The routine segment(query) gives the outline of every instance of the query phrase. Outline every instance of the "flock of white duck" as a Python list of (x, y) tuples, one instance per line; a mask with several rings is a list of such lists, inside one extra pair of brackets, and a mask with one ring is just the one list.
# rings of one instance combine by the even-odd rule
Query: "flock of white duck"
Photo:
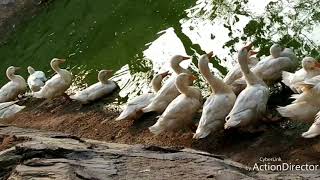
[[(182, 68), (179, 64), (183, 61), (191, 58), (178, 55), (174, 56), (170, 61), (174, 75), (162, 85), (162, 80), (172, 73), (166, 72), (155, 75), (151, 82), (154, 92), (140, 95), (128, 102), (122, 112), (116, 120), (137, 119), (147, 112), (156, 112), (161, 115), (155, 124), (149, 128), (150, 132), (157, 135), (164, 131), (173, 131), (184, 128), (190, 128), (194, 125), (192, 120), (195, 114), (202, 108), (202, 114), (194, 138), (197, 139), (204, 138), (210, 134), (223, 129), (236, 128), (242, 129), (258, 124), (265, 114), (269, 95), (269, 87), (280, 80), (296, 94), (291, 97), (295, 99), (290, 105), (276, 108), (283, 117), (302, 122), (313, 123), (309, 130), (301, 135), (306, 138), (312, 138), (320, 134), (320, 64), (313, 57), (305, 57), (302, 61), (302, 69), (296, 71), (298, 64), (297, 58), (291, 48), (282, 48), (276, 44), (270, 48), (270, 56), (259, 61), (255, 56), (256, 52), (252, 50), (252, 43), (240, 49), (238, 53), (238, 65), (226, 75), (223, 80), (215, 76), (210, 70), (208, 65), (213, 52), (201, 56), (198, 62), (200, 72), (211, 88), (212, 92), (203, 105), (203, 98), (200, 90), (192, 85), (196, 77), (187, 69)], [(35, 71), (32, 67), (28, 67), (29, 76), (26, 83), (23, 77), (14, 73), (20, 68), (10, 66), (5, 73), (10, 81), (0, 89), (0, 118), (9, 116), (25, 108), (16, 104), (20, 95), (25, 93), (28, 85), (34, 98), (52, 99), (59, 96), (65, 96), (69, 98), (65, 93), (72, 83), (72, 76), (70, 72), (58, 66), (66, 60), (54, 58), (51, 62), (51, 67), (57, 73), (48, 81), (43, 71)], [(107, 96), (117, 88), (117, 84), (109, 79), (112, 75), (112, 70), (101, 70), (98, 75), (98, 82), (81, 91), (75, 93), (70, 98), (85, 104)]]

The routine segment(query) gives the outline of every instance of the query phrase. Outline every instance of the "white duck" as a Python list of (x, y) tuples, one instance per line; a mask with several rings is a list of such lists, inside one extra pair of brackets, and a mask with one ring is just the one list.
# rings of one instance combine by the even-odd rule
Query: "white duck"
[[(269, 85), (270, 85), (277, 81), (281, 79), (283, 70), (284, 71), (288, 71), (290, 72), (294, 71), (297, 67), (297, 63), (294, 54), (291, 54), (291, 49), (287, 48), (286, 48), (284, 53), (281, 48), (278, 44), (273, 44), (270, 49), (270, 53), (271, 55), (264, 59), (260, 61), (252, 68), (251, 69), (254, 74), (262, 79)], [(237, 94), (240, 93), (245, 86), (245, 81), (242, 77), (241, 79), (237, 80), (232, 84), (234, 92)], [(287, 57), (289, 56), (293, 58), (291, 58)]]
[(168, 71), (163, 73), (155, 75), (152, 80), (151, 82), (151, 86), (152, 86), (154, 92), (142, 94), (142, 95), (136, 97), (127, 103), (127, 104), (123, 111), (116, 120), (131, 119), (135, 120), (136, 119), (137, 119), (143, 114), (141, 110), (143, 108), (150, 104), (155, 96), (155, 93), (159, 91), (161, 87), (161, 83), (164, 77), (165, 78), (168, 74), (169, 76), (169, 72)]
[(212, 88), (212, 93), (206, 101), (203, 107), (202, 115), (197, 129), (195, 134), (194, 134), (193, 138), (197, 139), (204, 138), (213, 132), (223, 129), (226, 117), (231, 110), (236, 100), (236, 96), (232, 90), (231, 87), (226, 84), (221, 80), (215, 77), (210, 71), (208, 66), (209, 60), (213, 54), (211, 51), (210, 53), (203, 55), (200, 59), (198, 65), (199, 69), (201, 73)]
[(265, 59), (261, 61), (255, 66), (252, 68), (252, 72), (254, 73), (265, 81), (269, 85), (282, 78), (282, 71), (287, 71), (291, 72), (296, 70), (297, 66), (297, 62), (293, 59), (290, 58), (286, 56), (281, 56), (282, 50), (281, 52), (281, 48), (279, 45), (275, 44), (270, 48), (270, 52), (271, 54), (274, 58), (269, 59)]
[(65, 94), (65, 92), (70, 86), (72, 82), (72, 74), (68, 71), (59, 67), (59, 65), (65, 62), (65, 59), (61, 59), (53, 58), (50, 64), (52, 68), (57, 74), (47, 81), (40, 91), (36, 92), (33, 93), (34, 97), (39, 98), (53, 99), (54, 98)]
[(17, 98), (19, 94), (21, 94), (25, 93), (27, 86), (25, 79), (22, 76), (18, 75), (15, 74), (16, 70), (20, 69), (19, 67), (15, 67), (11, 66), (7, 68), (6, 73), (7, 77), (10, 81), (6, 84), (0, 89), (0, 103), (5, 102), (11, 101)]
[[(242, 77), (242, 73), (240, 67), (240, 65), (238, 64), (230, 71), (229, 71), (223, 80), (227, 85), (230, 85), (235, 81), (241, 78)], [(254, 57), (249, 57), (247, 62), (249, 67), (250, 68), (254, 67), (258, 62), (258, 58)], [(249, 54), (251, 54), (253, 55), (257, 53), (253, 51)]]
[(47, 79), (44, 72), (42, 71), (34, 71), (36, 70), (32, 67), (30, 66), (29, 65), (27, 69), (29, 73), (30, 74), (27, 80), (28, 85), (31, 90), (31, 91), (36, 92), (40, 90), (43, 85), (44, 87), (45, 82)]
[(11, 101), (9, 102), (0, 103), (0, 118), (7, 118), (12, 116), (19, 112), (23, 109), (25, 108), (25, 106), (21, 106), (14, 103), (16, 103), (19, 101)]
[(111, 93), (118, 87), (116, 83), (113, 81), (109, 80), (109, 79), (112, 75), (112, 70), (100, 70), (98, 74), (98, 80), (100, 81), (92, 85), (81, 91), (77, 92), (74, 95), (70, 96), (70, 98), (81, 102), (82, 104), (86, 104), (93, 101), (97, 100), (106, 96)]
[(284, 107), (280, 107), (276, 109), (283, 117), (287, 117), (293, 120), (303, 122), (312, 123), (314, 120), (314, 118), (318, 111), (320, 111), (320, 83), (319, 85), (320, 79), (320, 75), (319, 75), (296, 84), (298, 88), (299, 88), (304, 92), (301, 94), (296, 94), (292, 95), (292, 98), (296, 100), (291, 104)]
[(298, 59), (294, 52), (291, 48), (285, 48), (281, 51), (280, 56), (282, 57), (286, 57), (290, 58), (293, 62), (295, 62), (296, 67), (293, 68), (297, 68), (298, 64)]
[[(142, 109), (143, 113), (150, 112), (154, 111), (158, 113), (162, 113), (166, 108), (180, 93), (175, 85), (176, 77), (177, 76), (173, 77), (167, 81), (166, 82), (157, 93), (152, 102), (146, 107)], [(176, 75), (178, 75), (181, 73), (190, 73), (190, 71), (181, 67), (179, 64), (183, 61), (189, 59), (190, 59), (190, 57), (186, 57), (179, 55), (175, 55), (170, 61), (171, 68), (172, 68)]]
[(315, 76), (320, 75), (320, 63), (317, 62), (314, 58), (310, 57), (304, 57), (302, 61), (302, 68), (294, 73), (292, 73), (285, 71), (282, 72), (282, 82), (286, 85), (291, 88), (292, 91), (296, 93), (300, 93), (301, 91), (300, 89), (296, 87), (296, 84), (303, 81), (307, 79), (309, 79)]
[(225, 129), (228, 129), (234, 127), (243, 127), (255, 122), (260, 119), (265, 112), (267, 103), (269, 96), (269, 91), (267, 86), (264, 81), (254, 74), (249, 68), (247, 64), (247, 58), (251, 55), (247, 52), (252, 48), (252, 43), (239, 51), (238, 58), (239, 63), (247, 85), (245, 89), (240, 93), (236, 101), (234, 106), (229, 114), (226, 118)]
[(302, 137), (307, 138), (313, 138), (319, 135), (320, 135), (320, 111), (316, 114), (316, 118), (314, 122), (308, 130), (309, 131), (305, 131), (307, 132), (302, 133)]
[(188, 85), (192, 81), (196, 79), (194, 76), (186, 73), (180, 73), (176, 79), (176, 84), (175, 82), (177, 88), (181, 94), (171, 102), (155, 124), (149, 128), (150, 132), (157, 135), (166, 130), (170, 131), (178, 129), (184, 127), (190, 127), (192, 124), (192, 119), (195, 114), (201, 106), (202, 98), (200, 90), (196, 88)]

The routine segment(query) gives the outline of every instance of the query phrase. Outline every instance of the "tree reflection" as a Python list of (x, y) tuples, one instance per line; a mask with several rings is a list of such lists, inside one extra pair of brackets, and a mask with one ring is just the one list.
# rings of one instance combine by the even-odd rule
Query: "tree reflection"
[[(248, 1), (232, 0), (198, 0), (196, 6), (188, 10), (189, 12), (189, 18), (210, 19), (212, 23), (219, 21), (223, 21), (223, 26), (229, 31), (228, 35), (230, 38), (224, 45), (225, 48), (230, 48), (230, 54), (236, 52), (235, 46), (246, 41), (254, 41), (254, 44), (260, 48), (260, 52), (258, 56), (266, 55), (269, 54), (269, 47), (276, 42), (285, 47), (292, 47), (300, 58), (303, 56), (308, 55), (315, 57), (319, 57), (318, 44), (320, 37), (315, 30), (319, 28), (320, 14), (319, 1), (313, 0), (305, 0), (301, 1), (295, 0), (289, 0), (271, 1), (267, 0), (261, 1), (246, 0)], [(242, 19), (247, 19), (250, 21), (245, 25), (243, 29), (235, 29), (234, 25)], [(266, 4), (266, 6), (259, 11), (258, 4)], [(242, 34), (236, 33), (239, 31), (243, 32)]]

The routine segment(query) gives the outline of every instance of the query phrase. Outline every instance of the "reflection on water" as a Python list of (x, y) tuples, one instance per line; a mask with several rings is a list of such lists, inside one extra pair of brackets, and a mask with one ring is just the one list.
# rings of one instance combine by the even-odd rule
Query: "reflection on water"
[[(253, 41), (260, 51), (258, 57), (262, 58), (269, 54), (269, 48), (272, 43), (276, 42), (284, 46), (294, 48), (300, 60), (305, 55), (317, 57), (320, 39), (319, 24), (320, 20), (319, 1), (313, 0), (260, 0), (199, 0), (187, 3), (170, 0), (158, 1), (148, 0), (136, 2), (111, 0), (108, 3), (102, 0), (98, 0), (94, 2), (75, 0), (57, 0), (44, 12), (19, 29), (8, 43), (0, 48), (0, 53), (4, 61), (0, 71), (5, 73), (5, 67), (15, 63), (21, 66), (34, 65), (38, 69), (50, 70), (48, 61), (55, 56), (68, 58), (67, 63), (74, 75), (74, 82), (69, 92), (87, 87), (97, 81), (97, 74), (100, 69), (113, 69), (115, 73), (113, 78), (119, 85), (121, 89), (118, 100), (119, 104), (151, 89), (149, 84), (153, 74), (170, 70), (169, 61), (173, 55), (177, 54), (193, 56), (193, 60), (183, 62), (182, 66), (191, 70), (198, 75), (197, 60), (202, 53), (212, 51), (216, 56), (210, 65), (211, 71), (221, 78), (236, 62), (236, 52), (246, 41)], [(209, 94), (209, 89), (200, 75), (196, 85), (204, 89), (204, 95)], [(5, 83), (5, 77), (0, 77), (1, 84)], [(106, 4), (110, 7), (110, 11), (105, 11)], [(69, 16), (65, 16), (65, 12), (70, 12)]]

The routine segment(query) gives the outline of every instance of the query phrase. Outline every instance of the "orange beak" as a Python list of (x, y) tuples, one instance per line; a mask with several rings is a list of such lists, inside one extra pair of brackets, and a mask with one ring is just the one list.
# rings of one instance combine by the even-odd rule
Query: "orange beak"
[(315, 67), (320, 68), (320, 63), (318, 62), (316, 62)]
[(190, 75), (190, 80), (192, 81), (194, 81), (198, 78), (196, 76), (192, 75)]
[(172, 74), (168, 72), (170, 71), (166, 71), (166, 72), (159, 74), (163, 77), (161, 78), (164, 78), (169, 75), (170, 75)]
[(207, 55), (209, 59), (213, 56), (213, 51), (212, 51), (207, 54)]
[(190, 59), (190, 57), (183, 56), (182, 59), (185, 60)]

